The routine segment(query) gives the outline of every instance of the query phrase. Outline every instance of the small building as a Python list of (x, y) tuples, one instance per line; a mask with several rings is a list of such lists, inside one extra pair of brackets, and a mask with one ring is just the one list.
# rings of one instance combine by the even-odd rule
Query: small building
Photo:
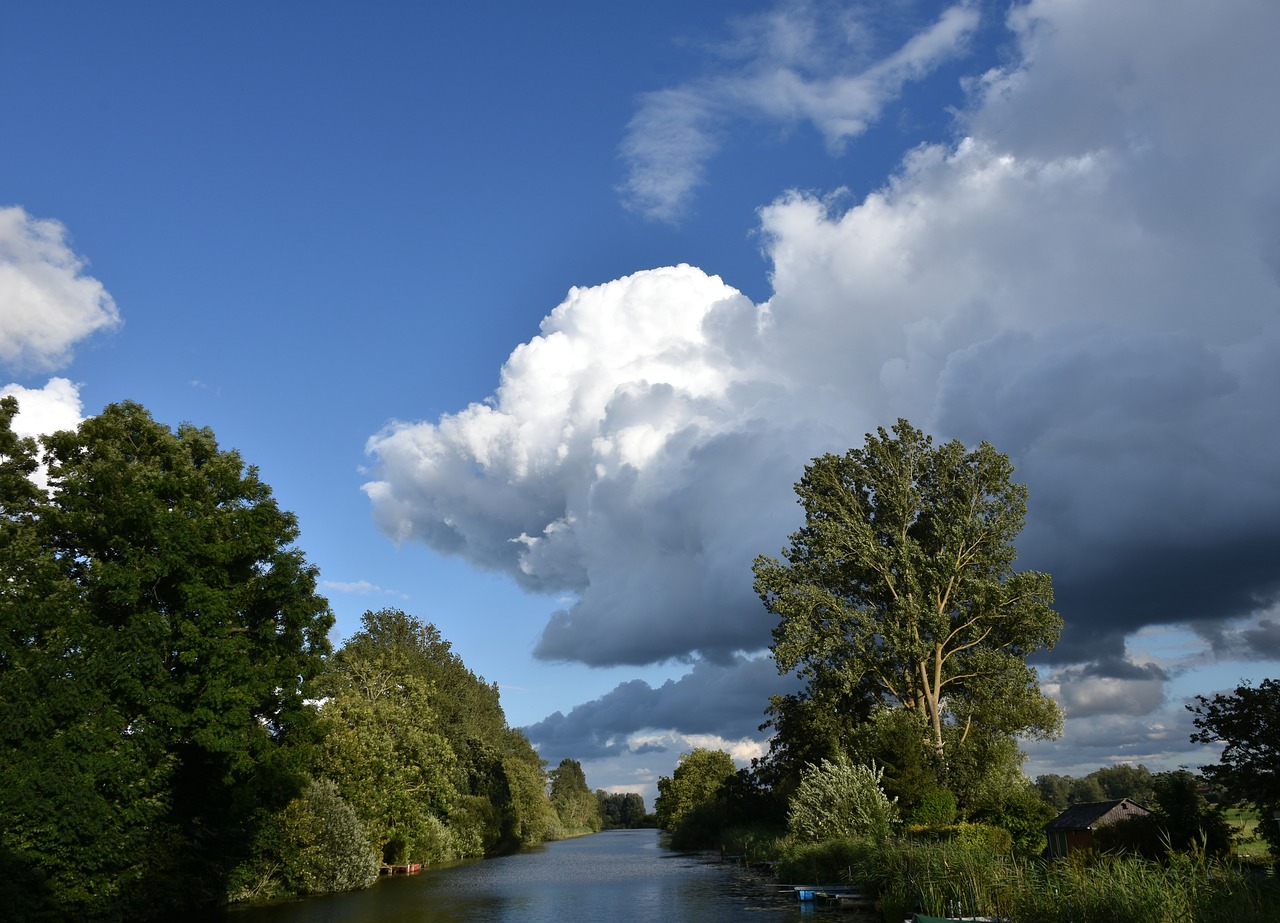
[(1073, 804), (1045, 826), (1048, 841), (1047, 852), (1050, 857), (1063, 857), (1076, 850), (1094, 848), (1094, 833), (1098, 828), (1132, 817), (1149, 815), (1151, 811), (1126, 798), (1110, 801)]

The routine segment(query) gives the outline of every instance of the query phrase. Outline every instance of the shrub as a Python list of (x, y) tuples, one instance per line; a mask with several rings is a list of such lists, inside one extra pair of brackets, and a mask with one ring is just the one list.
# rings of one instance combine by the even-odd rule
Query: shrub
[(860, 864), (874, 850), (870, 842), (860, 838), (841, 838), (818, 843), (794, 843), (783, 852), (776, 872), (780, 880), (792, 882), (830, 882), (845, 881), (850, 878), (850, 870)]
[(234, 902), (359, 889), (370, 885), (378, 875), (379, 859), (354, 810), (341, 798), (335, 785), (329, 780), (317, 780), (310, 783), (303, 793), (265, 823), (254, 845), (252, 859), (235, 869), (230, 877), (228, 899)]
[(922, 794), (916, 806), (911, 812), (908, 821), (914, 825), (931, 826), (945, 826), (955, 823), (957, 812), (957, 801), (955, 796), (950, 790), (940, 787), (933, 787)]
[(877, 839), (886, 838), (897, 819), (897, 807), (885, 794), (881, 787), (882, 771), (872, 766), (856, 765), (841, 756), (835, 762), (823, 759), (819, 765), (808, 764), (792, 799), (788, 816), (788, 826), (791, 834), (802, 840), (815, 841), (862, 836)]

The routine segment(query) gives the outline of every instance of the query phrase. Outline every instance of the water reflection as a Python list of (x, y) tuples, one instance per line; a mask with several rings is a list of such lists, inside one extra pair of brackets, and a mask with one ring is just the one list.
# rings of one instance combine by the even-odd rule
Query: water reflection
[(511, 856), (385, 880), (366, 891), (228, 912), (224, 923), (459, 923), (556, 923), (560, 921), (696, 923), (742, 920), (770, 923), (807, 918), (793, 899), (779, 896), (771, 881), (745, 869), (705, 858), (661, 850), (655, 830), (609, 832), (552, 844)]

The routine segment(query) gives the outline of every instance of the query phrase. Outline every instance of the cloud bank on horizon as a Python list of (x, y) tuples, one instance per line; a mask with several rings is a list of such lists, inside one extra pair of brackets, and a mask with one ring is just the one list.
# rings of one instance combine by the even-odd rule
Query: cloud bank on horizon
[[(1012, 457), (1032, 499), (1021, 564), (1053, 572), (1067, 628), (1054, 660), (1065, 668), (1054, 681), (1071, 717), (1157, 707), (1165, 668), (1135, 662), (1135, 638), (1157, 626), (1188, 625), (1204, 642), (1196, 657), (1280, 658), (1280, 425), (1280, 160), (1280, 123), (1265, 116), (1280, 67), (1270, 39), (1280, 31), (1280, 8), (1263, 1), (1225, 4), (1036, 0), (1008, 12), (1009, 63), (970, 77), (955, 136), (911, 150), (881, 188), (859, 200), (790, 191), (759, 211), (773, 294), (760, 305), (691, 265), (653, 269), (571, 292), (504, 364), (495, 394), (434, 422), (397, 422), (368, 440), (376, 475), (365, 487), (382, 530), (398, 541), (415, 541), (509, 576), (528, 590), (571, 597), (543, 626), (535, 656), (594, 665), (683, 662), (757, 671), (772, 621), (751, 592), (751, 558), (776, 553), (800, 519), (790, 488), (811, 456), (860, 444), (864, 433), (903, 416), (939, 437), (989, 441)], [(628, 203), (662, 220), (679, 216), (706, 173), (722, 120), (748, 118), (775, 125), (809, 120), (838, 151), (911, 77), (961, 49), (979, 8), (960, 3), (890, 57), (845, 74), (807, 23), (784, 9), (769, 22), (777, 40), (719, 77), (645, 96), (623, 142)], [(697, 732), (649, 690), (621, 686), (605, 699), (538, 727), (548, 737), (602, 750), (598, 714), (630, 702)], [(802, 76), (793, 62), (823, 62)]]

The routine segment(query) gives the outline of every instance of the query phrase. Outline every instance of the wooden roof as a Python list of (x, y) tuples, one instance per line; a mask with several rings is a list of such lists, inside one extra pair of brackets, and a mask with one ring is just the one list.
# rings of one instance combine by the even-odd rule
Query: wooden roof
[(1150, 810), (1126, 798), (1118, 800), (1073, 804), (1046, 825), (1046, 831), (1087, 830), (1106, 825), (1128, 817), (1148, 815)]

